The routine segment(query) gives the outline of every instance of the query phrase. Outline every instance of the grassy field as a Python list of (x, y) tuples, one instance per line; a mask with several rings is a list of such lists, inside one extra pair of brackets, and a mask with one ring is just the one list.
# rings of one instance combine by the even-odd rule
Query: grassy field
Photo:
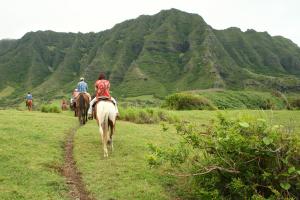
[(66, 195), (66, 188), (63, 176), (62, 178), (55, 168), (61, 166), (63, 161), (62, 145), (65, 137), (65, 132), (71, 127), (75, 126), (75, 122), (74, 118), (61, 114), (48, 114), (37, 112), (6, 110), (0, 110), (0, 200), (6, 200), (34, 199), (38, 200), (45, 199), (68, 199)]
[(147, 163), (148, 145), (150, 143), (163, 145), (172, 141), (176, 142), (178, 139), (176, 134), (161, 134), (161, 127), (158, 125), (139, 125), (128, 122), (118, 122), (116, 132), (114, 139), (114, 145), (115, 149), (112, 155), (107, 159), (103, 158), (102, 144), (100, 142), (99, 132), (95, 120), (93, 123), (89, 122), (87, 126), (81, 128), (77, 133), (75, 140), (75, 159), (80, 170), (83, 174), (84, 181), (87, 185), (88, 190), (92, 192), (93, 196), (97, 199), (158, 199), (171, 199), (171, 193), (168, 193), (160, 182), (160, 175), (148, 167)]
[[(172, 125), (168, 125), (170, 132), (163, 132), (161, 125), (139, 125), (128, 122), (118, 122), (114, 143), (115, 150), (109, 159), (103, 159), (103, 153), (98, 130), (95, 121), (79, 129), (75, 139), (75, 159), (82, 174), (88, 189), (97, 199), (175, 199), (174, 192), (168, 190), (168, 182), (167, 178), (163, 178), (157, 171), (154, 171), (147, 166), (147, 156), (149, 151), (146, 145), (150, 143), (164, 145), (171, 145), (179, 140), (178, 136), (174, 132)], [(236, 110), (232, 111), (167, 111), (175, 115), (184, 120), (191, 121), (195, 123), (206, 124), (211, 119), (216, 117), (219, 112), (233, 118), (239, 116), (247, 116), (251, 115), (260, 118), (264, 118), (271, 123), (276, 124), (282, 124), (300, 130), (300, 126), (298, 122), (300, 121), (300, 111), (263, 111)]]
[[(149, 168), (147, 164), (148, 148), (149, 142), (160, 146), (176, 144), (179, 140), (172, 125), (167, 125), (170, 131), (163, 132), (160, 124), (147, 125), (118, 121), (114, 142), (115, 149), (108, 159), (103, 159), (103, 152), (97, 125), (95, 121), (90, 121), (84, 126), (79, 128), (75, 136), (74, 149), (76, 164), (82, 175), (83, 180), (87, 188), (96, 199), (176, 199), (176, 193), (169, 188), (170, 181), (162, 175), (159, 171)], [(62, 146), (67, 131), (78, 124), (78, 120), (72, 116), (71, 111), (57, 114), (8, 110), (0, 110), (0, 199), (68, 199), (67, 190), (64, 179), (54, 168), (63, 164), (63, 150)], [(282, 124), (300, 131), (300, 111), (277, 111), (236, 110), (232, 111), (165, 111), (183, 120), (191, 121), (195, 123), (206, 124), (220, 112), (230, 117), (253, 115), (258, 118), (264, 118), (273, 124)]]
[(300, 111), (298, 110), (293, 111), (281, 110), (274, 110), (276, 111), (268, 110), (229, 110), (209, 111), (205, 110), (199, 111), (194, 111), (166, 111), (169, 113), (173, 115), (178, 117), (180, 119), (189, 121), (197, 123), (204, 124), (208, 123), (210, 119), (212, 119), (216, 117), (218, 113), (220, 113), (231, 118), (243, 117), (248, 116), (254, 116), (254, 117), (266, 119), (268, 123), (276, 125), (286, 125), (284, 126), (292, 127), (297, 130), (300, 131)]

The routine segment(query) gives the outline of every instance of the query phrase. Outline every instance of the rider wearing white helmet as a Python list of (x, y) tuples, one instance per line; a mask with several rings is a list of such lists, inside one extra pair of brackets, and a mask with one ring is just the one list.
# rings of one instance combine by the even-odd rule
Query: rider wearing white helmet
[(84, 93), (88, 95), (89, 97), (89, 101), (91, 100), (91, 96), (90, 95), (87, 91), (88, 90), (88, 86), (86, 82), (85, 82), (83, 77), (81, 77), (80, 80), (80, 82), (78, 82), (77, 87), (79, 93)]

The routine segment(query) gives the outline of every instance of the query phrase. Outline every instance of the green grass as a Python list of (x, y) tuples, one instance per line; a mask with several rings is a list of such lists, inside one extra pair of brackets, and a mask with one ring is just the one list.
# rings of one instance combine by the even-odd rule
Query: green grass
[(285, 102), (282, 98), (276, 96), (269, 92), (247, 91), (235, 91), (227, 90), (213, 91), (206, 90), (208, 91), (202, 90), (204, 91), (191, 91), (191, 93), (198, 94), (205, 97), (211, 101), (217, 108), (222, 109), (285, 109), (287, 106)]
[(121, 106), (126, 107), (130, 106), (141, 107), (157, 107), (161, 104), (162, 100), (155, 97), (156, 96), (150, 95), (141, 95), (143, 96), (127, 97), (123, 99), (121, 98), (119, 102)]
[(152, 95), (140, 95), (142, 96), (130, 97), (125, 98), (125, 100), (130, 100), (128, 101), (133, 100), (145, 100), (143, 101), (152, 100), (158, 100)]
[[(89, 121), (86, 125), (80, 128), (75, 136), (74, 156), (79, 170), (88, 189), (96, 199), (175, 199), (176, 192), (172, 186), (173, 182), (160, 171), (149, 168), (147, 161), (149, 153), (148, 144), (152, 143), (161, 146), (175, 145), (179, 140), (172, 125), (164, 123), (170, 131), (163, 132), (161, 124), (135, 124), (130, 122), (118, 121), (114, 142), (115, 149), (108, 159), (104, 159), (102, 146), (96, 121)], [(63, 160), (63, 150), (61, 145), (65, 138), (65, 131), (78, 124), (78, 120), (74, 118), (72, 112), (64, 112), (60, 114), (9, 110), (0, 110), (0, 199), (67, 199), (67, 188), (64, 182), (64, 178), (54, 169), (49, 166), (61, 167)], [(289, 128), (300, 130), (300, 111), (286, 111), (237, 110), (217, 111), (174, 111), (162, 110), (166, 113), (183, 120), (195, 123), (206, 124), (220, 112), (230, 117), (234, 118), (238, 116), (253, 115), (259, 118), (265, 118), (272, 124), (282, 124)]]
[(60, 107), (55, 105), (50, 105), (50, 104), (48, 105), (42, 105), (41, 108), (41, 112), (50, 113), (48, 112), (53, 113), (58, 113), (62, 112), (61, 108)]
[(174, 123), (178, 121), (177, 118), (168, 113), (164, 110), (157, 108), (145, 108), (129, 107), (125, 108), (121, 107), (119, 107), (120, 119), (121, 120), (133, 122), (139, 124), (149, 124), (158, 123), (162, 121), (168, 122), (170, 123)]
[(39, 112), (18, 111), (10, 110), (0, 110), (0, 200), (7, 200), (34, 199), (38, 200), (45, 199), (68, 199), (66, 195), (67, 191), (64, 180), (60, 175), (55, 168), (61, 166), (63, 161), (62, 145), (65, 137), (65, 131), (76, 124), (74, 118), (64, 114), (47, 114)]
[(234, 118), (248, 116), (254, 116), (258, 118), (262, 118), (266, 119), (269, 123), (276, 125), (284, 125), (290, 128), (293, 128), (300, 131), (300, 111), (276, 110), (277, 111), (267, 110), (227, 110), (211, 111), (203, 110), (201, 111), (196, 110), (192, 111), (167, 111), (167, 113), (169, 113), (173, 116), (177, 117), (180, 120), (190, 121), (194, 123), (205, 124), (207, 124), (211, 119), (215, 119), (218, 113), (221, 113), (231, 118)]
[(176, 134), (161, 134), (161, 127), (158, 125), (139, 125), (128, 122), (118, 122), (115, 136), (114, 137), (114, 153), (107, 159), (103, 159), (103, 151), (98, 129), (95, 120), (93, 123), (89, 123), (78, 131), (75, 141), (75, 159), (80, 170), (83, 174), (84, 181), (87, 185), (88, 190), (92, 192), (93, 196), (99, 199), (134, 199), (149, 200), (172, 199), (172, 194), (166, 191), (161, 182), (161, 176), (147, 165), (148, 143), (163, 145), (172, 141), (177, 141)]

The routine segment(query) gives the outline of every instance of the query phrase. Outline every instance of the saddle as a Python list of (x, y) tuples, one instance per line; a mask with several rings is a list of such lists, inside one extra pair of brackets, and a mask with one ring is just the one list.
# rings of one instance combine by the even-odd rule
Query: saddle
[(107, 101), (113, 103), (115, 106), (115, 104), (111, 99), (110, 97), (102, 96), (100, 98), (99, 96), (93, 105), (92, 104), (93, 109), (97, 103), (101, 101)]

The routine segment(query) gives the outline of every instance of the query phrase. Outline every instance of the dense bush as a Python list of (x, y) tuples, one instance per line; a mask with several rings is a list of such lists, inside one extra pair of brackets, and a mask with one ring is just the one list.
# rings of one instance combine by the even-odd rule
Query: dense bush
[(170, 95), (165, 98), (165, 102), (163, 106), (164, 107), (166, 107), (170, 109), (181, 110), (215, 110), (216, 108), (207, 98), (196, 95), (182, 93), (178, 93), (176, 94)]
[(300, 109), (300, 98), (296, 98), (298, 99), (293, 99), (291, 103), (291, 106), (296, 109)]
[(183, 140), (177, 147), (171, 144), (169, 149), (163, 149), (151, 145), (152, 154), (149, 158), (149, 164), (152, 166), (164, 165), (168, 170), (168, 174), (172, 176), (178, 177), (180, 183), (176, 186), (184, 199), (295, 199), (299, 197), (300, 191), (300, 142), (299, 135), (286, 131), (282, 125), (268, 126), (264, 119), (229, 120), (219, 115), (218, 122), (208, 126), (206, 131), (189, 124), (181, 124), (177, 126), (177, 132), (182, 136)]
[(176, 117), (169, 114), (163, 111), (158, 109), (144, 108), (135, 108), (131, 107), (125, 108), (121, 107), (119, 108), (120, 118), (122, 120), (129, 121), (140, 124), (146, 124), (159, 123), (160, 121), (164, 121), (172, 123), (177, 122), (178, 120)]
[(50, 113), (60, 113), (61, 111), (61, 110), (58, 106), (54, 105), (42, 105), (41, 108), (41, 112)]

